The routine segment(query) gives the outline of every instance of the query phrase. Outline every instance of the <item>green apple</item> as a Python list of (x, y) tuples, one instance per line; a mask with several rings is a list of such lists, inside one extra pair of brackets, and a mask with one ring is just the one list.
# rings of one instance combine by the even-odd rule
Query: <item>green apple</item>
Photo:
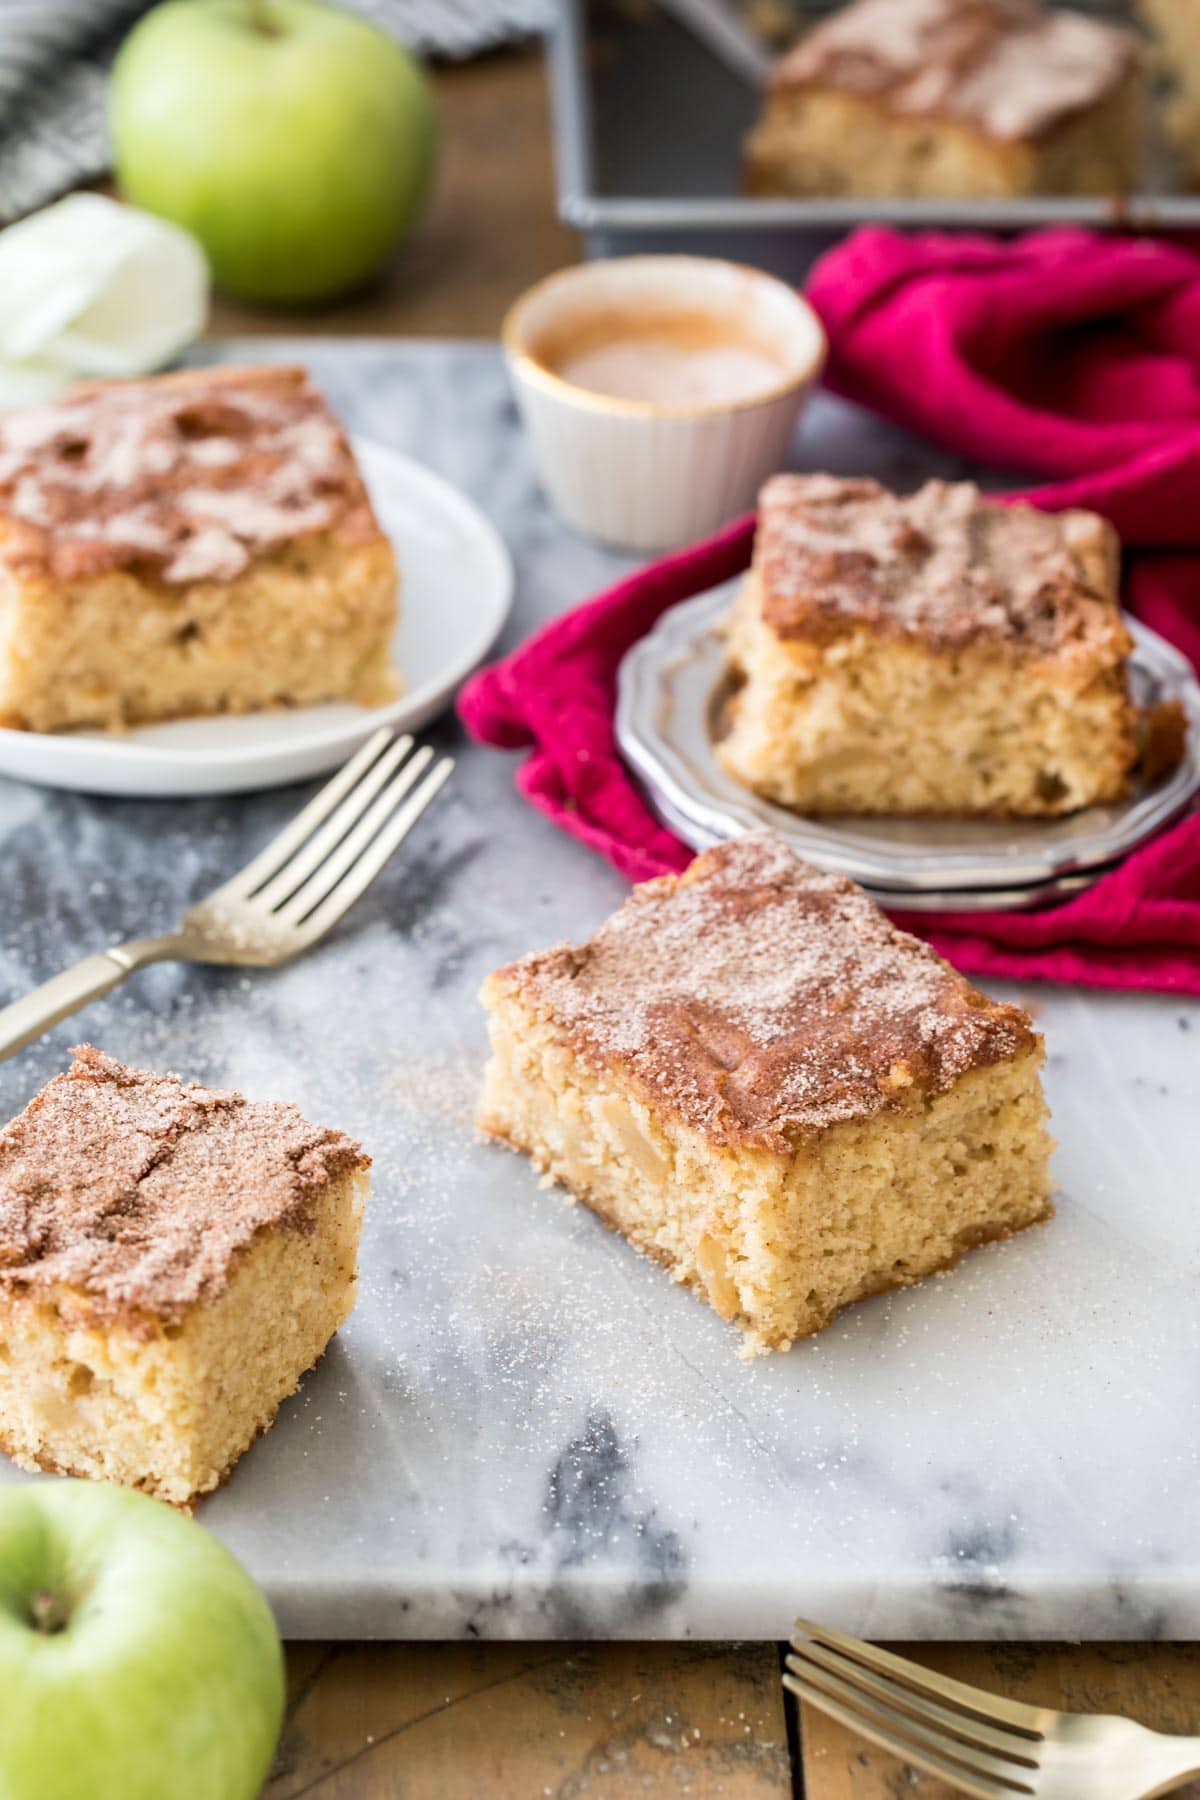
[(252, 1800), (260, 1791), (280, 1728), (284, 1697), (282, 1650), (267, 1602), (233, 1556), (194, 1521), (141, 1494), (103, 1484), (58, 1480), (0, 1490), (0, 1793), (4, 1800)]
[(293, 303), (323, 300), (359, 285), (379, 268), (414, 223), (427, 193), (434, 160), (436, 114), (419, 64), (382, 30), (315, 0), (167, 0), (143, 17), (121, 47), (113, 71), (108, 104), (116, 170), (124, 194), (136, 204), (190, 230), (204, 247), (219, 285), (255, 301)]

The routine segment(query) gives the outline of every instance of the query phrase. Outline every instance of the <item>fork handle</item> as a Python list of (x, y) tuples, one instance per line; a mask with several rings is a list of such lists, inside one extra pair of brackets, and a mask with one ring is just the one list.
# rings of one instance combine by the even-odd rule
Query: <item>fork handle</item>
[(90, 956), (46, 982), (21, 999), (0, 1010), (0, 1061), (6, 1059), (44, 1034), (60, 1021), (117, 986), (139, 963), (136, 946), (119, 946)]

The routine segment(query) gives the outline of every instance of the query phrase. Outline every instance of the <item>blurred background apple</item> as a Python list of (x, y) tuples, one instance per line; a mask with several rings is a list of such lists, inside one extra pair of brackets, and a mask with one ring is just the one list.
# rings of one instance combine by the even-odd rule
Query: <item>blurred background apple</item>
[(117, 56), (110, 92), (110, 121), (116, 170), (127, 199), (192, 231), (206, 250), (216, 282), (231, 292), (264, 303), (307, 303), (331, 298), (364, 283), (386, 260), (416, 221), (428, 190), (435, 154), (435, 108), (421, 68), (410, 54), (378, 28), (315, 0), (167, 0), (136, 25)]

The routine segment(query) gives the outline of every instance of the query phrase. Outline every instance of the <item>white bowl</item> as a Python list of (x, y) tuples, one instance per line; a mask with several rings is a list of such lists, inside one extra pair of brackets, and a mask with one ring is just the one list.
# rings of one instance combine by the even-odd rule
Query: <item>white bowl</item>
[[(544, 484), (567, 522), (614, 545), (643, 550), (672, 549), (706, 535), (753, 505), (760, 484), (783, 464), (803, 405), (823, 366), (826, 344), (821, 324), (809, 304), (790, 286), (757, 270), (717, 259), (654, 254), (587, 263), (551, 275), (526, 292), (512, 307), (502, 327), (502, 339), (520, 407), (534, 443)], [(779, 385), (753, 395), (692, 405), (668, 405), (601, 394), (568, 381), (539, 359), (538, 345), (571, 323), (611, 310), (641, 324), (670, 313), (709, 313), (770, 350), (781, 369)]]

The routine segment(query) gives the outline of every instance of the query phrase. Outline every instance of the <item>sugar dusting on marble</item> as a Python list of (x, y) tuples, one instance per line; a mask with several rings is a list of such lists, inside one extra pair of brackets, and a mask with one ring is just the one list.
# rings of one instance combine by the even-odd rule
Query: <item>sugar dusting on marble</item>
[[(1098, 1636), (1197, 1627), (1186, 1545), (1197, 1494), (1197, 1447), (1177, 1426), (1200, 1367), (1189, 1268), (1155, 1245), (1156, 1230), (1193, 1249), (1191, 1196), (1181, 1179), (1194, 1112), (1196, 1008), (1179, 999), (1045, 991), (1043, 1022), (1060, 1055), (1049, 1076), (1067, 1191), (1047, 1232), (979, 1251), (950, 1277), (862, 1306), (785, 1356), (739, 1364), (734, 1331), (579, 1209), (539, 1192), (526, 1165), (446, 1120), (472, 1102), (485, 1048), (474, 988), (496, 963), (600, 920), (620, 894), (601, 864), (511, 800), (511, 760), (466, 748), (454, 781), (463, 806), (425, 824), (338, 935), (290, 968), (250, 973), (153, 968), (0, 1069), (7, 1113), (15, 1112), (83, 1034), (126, 1059), (297, 1103), (309, 1118), (347, 1129), (375, 1155), (360, 1306), (324, 1361), (201, 1517), (249, 1563), (293, 1632), (522, 1636), (556, 1627), (640, 1638), (670, 1629), (715, 1637), (777, 1631), (782, 1568), (788, 1601), (819, 1598), (856, 1629), (948, 1635), (971, 1628), (973, 1564), (964, 1522), (1019, 1526), (1002, 1626), (1013, 1637), (1085, 1627)], [(16, 995), (110, 938), (169, 927), (178, 909), (238, 866), (296, 809), (296, 795), (147, 806), (76, 801), (12, 783), (0, 789), (13, 892), (1, 924), (6, 995)], [(490, 351), (428, 346), (311, 350), (335, 403), (366, 430), (405, 441), (487, 499), (523, 559), (519, 624), (617, 577), (621, 565), (551, 529), (509, 414), (503, 368)], [(580, 1433), (594, 1407), (607, 1409), (625, 1457), (627, 1535), (574, 1537), (543, 1511), (548, 1473), (558, 1459), (590, 1478)], [(894, 428), (817, 397), (814, 458), (883, 469), (901, 486), (930, 466)], [(636, 1553), (659, 1524), (677, 1532), (686, 1559), (685, 1592), (638, 1611), (648, 1577)], [(476, 837), (488, 852), (424, 911), (407, 899), (424, 866), (438, 874)], [(1172, 1086), (1174, 1105), (1132, 1085), (1135, 1075)], [(1094, 1503), (1081, 1522), (1067, 1508), (1071, 1489)], [(1130, 1454), (1111, 1459), (1114, 1421)], [(1065, 1620), (1056, 1592), (1081, 1597)], [(1180, 1576), (1165, 1599), (1161, 1571)]]

